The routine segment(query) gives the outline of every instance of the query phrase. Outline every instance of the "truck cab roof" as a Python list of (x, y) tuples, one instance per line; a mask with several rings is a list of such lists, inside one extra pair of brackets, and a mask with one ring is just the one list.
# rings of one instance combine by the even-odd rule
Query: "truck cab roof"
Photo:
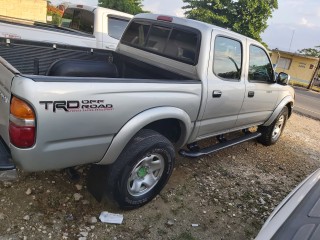
[(165, 69), (169, 69), (174, 72), (178, 72), (187, 77), (191, 77), (194, 79), (202, 79), (204, 77), (205, 68), (211, 51), (213, 33), (220, 34), (228, 38), (238, 39), (244, 45), (249, 42), (262, 48), (264, 48), (259, 42), (237, 33), (217, 26), (195, 20), (166, 15), (146, 13), (135, 15), (135, 16), (129, 24), (120, 41), (117, 51), (131, 57), (137, 58), (144, 62), (149, 62)]
[(203, 22), (196, 20), (179, 17), (175, 16), (159, 14), (146, 13), (142, 13), (134, 16), (135, 19), (138, 18), (148, 19), (158, 21), (166, 21), (170, 22), (174, 24), (182, 25), (198, 29), (202, 33), (206, 32), (210, 32), (213, 30), (217, 30), (227, 33), (225, 34), (230, 34), (238, 38), (246, 38), (257, 42), (257, 45), (262, 46), (260, 43), (253, 39), (235, 32), (228, 29), (224, 28), (211, 24)]
[(113, 15), (125, 17), (125, 18), (130, 19), (134, 16), (133, 15), (126, 13), (115, 10), (112, 9), (95, 6), (91, 6), (78, 4), (70, 4), (66, 6), (68, 7), (66, 8), (72, 8), (81, 9), (93, 12), (100, 12), (101, 14), (106, 13), (108, 16), (109, 14)]

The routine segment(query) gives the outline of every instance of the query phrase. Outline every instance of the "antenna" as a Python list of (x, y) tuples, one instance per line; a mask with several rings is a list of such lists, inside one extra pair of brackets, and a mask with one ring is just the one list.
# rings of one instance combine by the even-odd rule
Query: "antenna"
[(293, 40), (295, 32), (295, 30), (293, 30), (292, 37), (290, 42), (289, 51), (290, 52)]

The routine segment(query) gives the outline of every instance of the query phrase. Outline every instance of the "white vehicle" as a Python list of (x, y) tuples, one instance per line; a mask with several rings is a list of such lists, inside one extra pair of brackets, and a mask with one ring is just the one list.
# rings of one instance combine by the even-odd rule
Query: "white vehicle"
[(263, 226), (255, 240), (271, 240), (269, 239), (278, 240), (286, 239), (303, 240), (315, 240), (320, 239), (320, 169), (318, 169), (303, 181), (276, 207)]
[(115, 50), (120, 39), (128, 23), (133, 16), (129, 14), (105, 8), (80, 5), (69, 5), (63, 14), (61, 27), (56, 26), (43, 23), (25, 20), (0, 16), (0, 37), (27, 40), (65, 45), (69, 45), (83, 47)]

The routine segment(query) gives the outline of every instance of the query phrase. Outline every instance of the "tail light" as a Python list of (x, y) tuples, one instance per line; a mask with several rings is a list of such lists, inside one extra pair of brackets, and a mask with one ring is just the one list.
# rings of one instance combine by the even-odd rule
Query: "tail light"
[(34, 111), (30, 105), (24, 101), (14, 96), (11, 101), (10, 110), (10, 119), (9, 128), (10, 142), (15, 146), (21, 148), (25, 148), (32, 147), (35, 142), (35, 115)]

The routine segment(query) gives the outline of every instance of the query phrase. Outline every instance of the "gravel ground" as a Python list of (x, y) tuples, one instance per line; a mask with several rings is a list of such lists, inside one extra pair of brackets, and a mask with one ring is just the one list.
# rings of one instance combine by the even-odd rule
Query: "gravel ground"
[[(78, 182), (70, 181), (64, 171), (45, 172), (28, 174), (22, 172), (18, 181), (0, 183), (0, 239), (110, 239), (114, 240), (127, 239), (173, 239), (177, 240), (208, 239), (250, 239), (256, 236), (263, 223), (274, 208), (294, 187), (308, 175), (318, 168), (320, 160), (320, 136), (318, 132), (320, 128), (320, 121), (313, 120), (299, 115), (294, 114), (288, 123), (284, 133), (278, 143), (270, 147), (266, 147), (253, 141), (248, 142), (196, 160), (178, 157), (176, 167), (168, 184), (158, 197), (150, 203), (140, 209), (129, 211), (121, 211), (110, 206), (106, 203), (98, 203), (87, 191), (85, 186), (86, 168), (79, 169), (82, 176)], [(100, 222), (98, 218), (102, 211), (124, 214), (124, 222), (120, 225), (113, 225)], [(211, 141), (203, 141), (200, 145), (208, 145)]]

